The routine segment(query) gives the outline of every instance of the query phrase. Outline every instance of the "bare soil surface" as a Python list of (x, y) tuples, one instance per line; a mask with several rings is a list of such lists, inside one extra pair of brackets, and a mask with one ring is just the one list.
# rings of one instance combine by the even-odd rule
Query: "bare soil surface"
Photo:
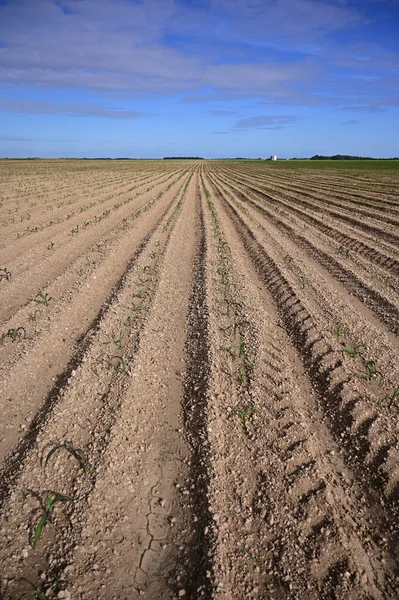
[(103, 161), (96, 163), (76, 160), (0, 163), (1, 268), (0, 273), (0, 598), (30, 597), (89, 600), (162, 599), (390, 599), (398, 597), (399, 581), (399, 424), (399, 266), (397, 181), (391, 174), (350, 171), (278, 170), (267, 164), (201, 161)]

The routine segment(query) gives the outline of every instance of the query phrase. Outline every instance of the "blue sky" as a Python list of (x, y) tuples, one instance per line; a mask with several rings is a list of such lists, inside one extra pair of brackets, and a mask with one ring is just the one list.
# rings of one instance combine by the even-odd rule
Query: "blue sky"
[(399, 0), (40, 0), (0, 0), (0, 156), (60, 156), (161, 157), (165, 155), (197, 155), (207, 157), (263, 157), (273, 154), (284, 157), (342, 153), (380, 157), (399, 156)]

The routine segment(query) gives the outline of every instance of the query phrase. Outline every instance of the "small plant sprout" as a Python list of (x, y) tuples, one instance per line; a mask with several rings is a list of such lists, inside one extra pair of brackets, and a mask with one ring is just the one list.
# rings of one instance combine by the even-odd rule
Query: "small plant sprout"
[(339, 254), (345, 257), (348, 257), (349, 255), (349, 250), (343, 246), (340, 246), (337, 251)]
[(62, 502), (72, 502), (73, 500), (69, 497), (65, 495), (57, 493), (53, 498), (47, 496), (45, 500), (46, 509), (40, 519), (34, 530), (33, 534), (33, 538), (31, 542), (32, 548), (34, 549), (39, 541), (45, 526), (49, 521), (51, 524), (52, 515), (55, 507), (57, 503)]
[(378, 377), (380, 378), (382, 383), (384, 382), (384, 376), (376, 367), (376, 365), (374, 361), (371, 360), (366, 362), (365, 366), (366, 370), (366, 377), (369, 382), (375, 382)]
[(44, 293), (40, 292), (36, 295), (35, 301), (40, 304), (42, 304), (46, 306), (48, 306), (50, 301), (53, 298), (51, 297), (50, 297), (48, 293), (42, 294)]
[(348, 326), (344, 323), (339, 323), (332, 331), (332, 332), (338, 340), (348, 332)]
[(88, 460), (84, 452), (79, 448), (75, 447), (72, 441), (68, 441), (63, 444), (57, 445), (50, 451), (45, 460), (44, 465), (44, 469), (45, 469), (51, 457), (59, 450), (64, 449), (71, 455), (78, 460), (85, 474), (89, 473), (89, 465)]
[(399, 396), (399, 385), (395, 387), (393, 391), (390, 395), (386, 396), (380, 400), (380, 407), (383, 408), (385, 404), (387, 408), (391, 408), (395, 401)]
[(253, 437), (254, 433), (253, 430), (248, 423), (249, 418), (257, 414), (261, 414), (259, 410), (254, 404), (253, 402), (252, 402), (242, 409), (235, 409), (233, 413), (237, 415), (241, 418), (243, 427), (245, 432), (249, 437)]
[(77, 226), (75, 227), (71, 230), (71, 234), (73, 235), (77, 235), (79, 232), (79, 225), (75, 225)]
[(0, 339), (0, 344), (3, 345), (8, 337), (10, 339), (12, 343), (19, 342), (26, 338), (26, 331), (24, 327), (20, 327), (16, 328), (12, 328), (2, 335)]
[(5, 267), (1, 267), (0, 270), (0, 281), (5, 280), (9, 280), (11, 277), (11, 272)]
[(103, 343), (106, 345), (110, 345), (108, 344), (114, 343), (121, 351), (122, 349), (122, 345), (124, 334), (125, 333), (121, 330), (120, 330), (118, 338), (117, 336), (115, 336), (106, 342)]
[(303, 277), (299, 279), (299, 283), (301, 284), (302, 288), (306, 288), (305, 287), (307, 283), (307, 282), (306, 278)]
[(139, 311), (143, 310), (144, 307), (139, 305), (137, 305), (134, 303), (132, 303), (132, 310), (136, 312), (137, 311)]
[(365, 344), (361, 343), (357, 344), (355, 344), (351, 347), (347, 347), (341, 350), (342, 357), (345, 358), (345, 354), (353, 358), (357, 356), (362, 355), (363, 349), (364, 347), (365, 349)]

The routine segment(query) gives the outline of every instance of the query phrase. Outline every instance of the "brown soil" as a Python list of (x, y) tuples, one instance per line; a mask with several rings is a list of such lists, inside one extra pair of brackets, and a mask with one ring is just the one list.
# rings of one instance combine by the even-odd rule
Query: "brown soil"
[[(398, 205), (393, 178), (354, 172), (288, 171), (244, 163), (157, 161), (91, 163), (48, 161), (0, 164), (2, 260), (0, 275), (1, 360), (0, 479), (0, 598), (19, 598), (26, 592), (41, 591), (44, 598), (103, 599), (223, 598), (227, 599), (392, 599), (399, 588), (398, 550), (399, 450), (399, 297)], [(50, 517), (39, 532), (42, 516)], [(56, 498), (52, 512), (47, 504)]]

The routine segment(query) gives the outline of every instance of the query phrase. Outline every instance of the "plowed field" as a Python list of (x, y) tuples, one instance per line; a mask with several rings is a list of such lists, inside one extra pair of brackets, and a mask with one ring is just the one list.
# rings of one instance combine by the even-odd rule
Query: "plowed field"
[(0, 597), (62, 598), (94, 600), (191, 598), (250, 599), (393, 599), (399, 595), (399, 229), (398, 177), (392, 172), (287, 168), (263, 163), (228, 161), (12, 161), (0, 163), (0, 470)]

